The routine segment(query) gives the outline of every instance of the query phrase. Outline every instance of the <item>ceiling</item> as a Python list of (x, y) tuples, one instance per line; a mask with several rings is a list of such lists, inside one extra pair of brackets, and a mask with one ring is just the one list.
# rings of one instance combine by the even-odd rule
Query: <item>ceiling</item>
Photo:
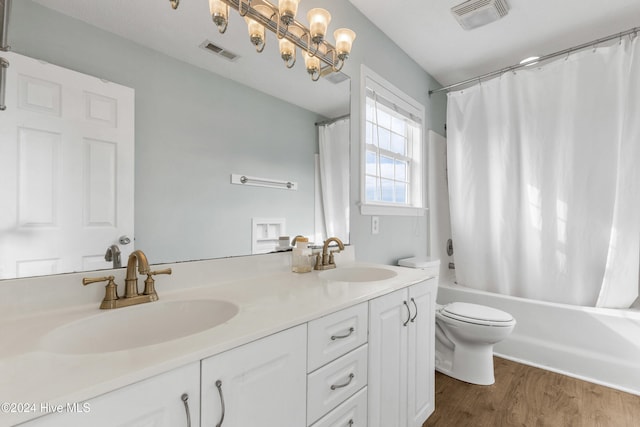
[(507, 0), (510, 6), (509, 13), (503, 18), (490, 24), (468, 31), (461, 28), (449, 10), (464, 0), (400, 0), (393, 2), (386, 0), (349, 0), (367, 17), (442, 85), (448, 85), (519, 63), (522, 59), (532, 56), (542, 56), (633, 28), (640, 25), (640, 0)]
[[(463, 30), (449, 11), (463, 0), (349, 0), (357, 8), (442, 85), (452, 84), (512, 65), (529, 56), (548, 54), (632, 28), (640, 25), (640, 0), (507, 0), (511, 8), (507, 16), (493, 23), (468, 31)], [(226, 34), (219, 34), (210, 20), (207, 0), (182, 1), (178, 10), (172, 10), (167, 0), (104, 1), (86, 0), (32, 0), (43, 5), (206, 70), (211, 71), (330, 118), (349, 113), (349, 80), (335, 84), (324, 79), (312, 84), (304, 68), (300, 52), (296, 67), (287, 70), (280, 59), (275, 38), (268, 34), (266, 50), (258, 55), (249, 42), (245, 24), (237, 13), (232, 11)], [(222, 59), (199, 47), (206, 39), (241, 56), (234, 63)], [(323, 7), (323, 0), (301, 0), (298, 16), (304, 16), (311, 7)], [(349, 27), (344, 17), (333, 15), (331, 28)]]

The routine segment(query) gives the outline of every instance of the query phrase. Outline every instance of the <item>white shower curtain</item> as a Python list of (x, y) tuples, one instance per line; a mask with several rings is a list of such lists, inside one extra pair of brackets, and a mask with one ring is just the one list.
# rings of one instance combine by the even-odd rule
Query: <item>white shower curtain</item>
[(320, 175), (325, 237), (338, 237), (345, 243), (349, 242), (349, 209), (350, 159), (349, 155), (350, 139), (350, 118), (344, 118), (328, 124), (318, 126), (319, 136), (319, 155)]
[(449, 185), (457, 281), (467, 286), (516, 296), (570, 304), (618, 308), (628, 308), (638, 296), (640, 248), (640, 43), (637, 37), (622, 39), (609, 46), (586, 50), (541, 66), (524, 69), (449, 95), (447, 116)]

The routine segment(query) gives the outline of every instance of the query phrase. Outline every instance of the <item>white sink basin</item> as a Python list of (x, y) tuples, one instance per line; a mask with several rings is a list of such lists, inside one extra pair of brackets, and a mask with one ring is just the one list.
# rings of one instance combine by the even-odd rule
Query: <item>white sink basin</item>
[(160, 301), (129, 307), (110, 310), (90, 317), (77, 320), (58, 327), (44, 336), (40, 342), (42, 350), (66, 354), (83, 354), (111, 352), (136, 348), (171, 341), (207, 330), (223, 323), (235, 316), (239, 307), (229, 302), (217, 300), (186, 300), (184, 301)]
[(369, 282), (385, 280), (397, 276), (397, 272), (389, 269), (374, 267), (339, 267), (335, 269), (323, 271), (318, 276), (323, 279), (333, 281), (356, 282)]

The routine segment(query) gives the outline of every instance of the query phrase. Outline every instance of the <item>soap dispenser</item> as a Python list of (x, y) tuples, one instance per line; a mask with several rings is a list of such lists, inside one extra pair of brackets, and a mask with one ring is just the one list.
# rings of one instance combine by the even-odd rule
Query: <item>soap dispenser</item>
[(292, 251), (292, 271), (298, 273), (302, 273), (311, 272), (313, 268), (311, 258), (312, 254), (312, 250), (309, 246), (308, 238), (304, 237), (297, 237), (295, 240), (295, 246)]

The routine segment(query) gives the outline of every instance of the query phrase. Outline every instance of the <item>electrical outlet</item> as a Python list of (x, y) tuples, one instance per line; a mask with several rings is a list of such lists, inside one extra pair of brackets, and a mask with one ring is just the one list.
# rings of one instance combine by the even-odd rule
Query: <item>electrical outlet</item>
[(379, 227), (380, 225), (378, 216), (372, 216), (371, 223), (371, 233), (374, 234), (378, 234), (379, 232)]

